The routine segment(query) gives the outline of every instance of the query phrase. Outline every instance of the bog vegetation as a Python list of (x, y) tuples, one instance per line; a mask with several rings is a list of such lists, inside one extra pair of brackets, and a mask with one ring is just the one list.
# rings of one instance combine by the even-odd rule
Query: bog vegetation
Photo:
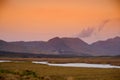
[(80, 68), (64, 67), (56, 67), (44, 65), (38, 64), (33, 64), (30, 62), (9, 62), (5, 63), (0, 63), (0, 80), (120, 80), (120, 69), (107, 69), (91, 68)]

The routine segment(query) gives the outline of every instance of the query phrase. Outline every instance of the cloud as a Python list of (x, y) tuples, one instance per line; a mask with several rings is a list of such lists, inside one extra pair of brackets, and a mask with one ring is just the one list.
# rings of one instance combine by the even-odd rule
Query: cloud
[(106, 20), (104, 21), (100, 24), (99, 24), (98, 28), (98, 32), (102, 31), (106, 24), (109, 23), (110, 20)]
[(92, 28), (88, 27), (87, 29), (83, 29), (78, 36), (78, 37), (83, 38), (89, 37), (92, 36), (93, 32), (94, 34), (94, 28)]
[(98, 26), (93, 27), (89, 27), (85, 29), (82, 30), (78, 35), (78, 37), (83, 38), (87, 38), (93, 36), (91, 35), (95, 35), (103, 30), (106, 25), (106, 24), (110, 22), (109, 18), (108, 20), (106, 20), (97, 25)]

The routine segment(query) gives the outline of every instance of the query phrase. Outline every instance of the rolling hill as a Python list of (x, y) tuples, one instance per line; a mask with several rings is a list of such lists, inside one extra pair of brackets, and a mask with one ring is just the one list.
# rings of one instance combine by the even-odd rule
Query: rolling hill
[(65, 55), (82, 56), (113, 56), (120, 55), (120, 37), (116, 37), (111, 39), (109, 39), (105, 41), (98, 41), (90, 45), (81, 40), (82, 39), (76, 38), (62, 38), (57, 37), (53, 38), (47, 41), (34, 41), (26, 42), (22, 41), (12, 42), (8, 42), (1, 40), (0, 41), (0, 51), (2, 51), (21, 53), (28, 54), (26, 53), (37, 54), (54, 55)]

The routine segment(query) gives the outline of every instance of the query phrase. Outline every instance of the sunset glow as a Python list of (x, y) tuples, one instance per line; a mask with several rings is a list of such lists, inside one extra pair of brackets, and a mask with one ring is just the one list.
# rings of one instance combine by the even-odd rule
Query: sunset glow
[(89, 43), (95, 42), (95, 41), (99, 40), (103, 40), (109, 38), (115, 37), (116, 36), (120, 36), (120, 8), (119, 4), (120, 4), (119, 0), (1, 0), (0, 5), (0, 39), (6, 40), (9, 41), (19, 41), (21, 40), (26, 41), (43, 40), (47, 40), (49, 39), (57, 36), (62, 37), (78, 37), (84, 40)]

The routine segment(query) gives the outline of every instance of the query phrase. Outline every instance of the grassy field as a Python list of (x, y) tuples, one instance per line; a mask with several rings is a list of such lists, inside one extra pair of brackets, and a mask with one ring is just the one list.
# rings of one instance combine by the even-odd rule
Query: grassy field
[(107, 64), (116, 65), (120, 66), (120, 57), (80, 57), (78, 58), (0, 58), (0, 60), (6, 60), (19, 61), (46, 61), (50, 63), (89, 63), (102, 64)]
[(4, 63), (0, 63), (0, 80), (120, 80), (120, 69), (107, 69), (91, 68), (79, 68), (63, 67), (56, 67), (44, 65), (38, 64), (33, 64), (29, 61), (27, 62), (12, 62)]

